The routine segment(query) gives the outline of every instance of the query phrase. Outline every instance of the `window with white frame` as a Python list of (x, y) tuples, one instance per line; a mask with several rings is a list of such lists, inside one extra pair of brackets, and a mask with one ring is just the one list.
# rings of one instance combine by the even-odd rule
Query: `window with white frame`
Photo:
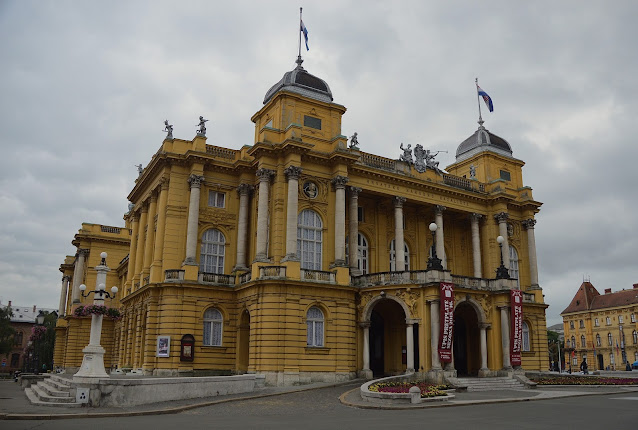
[(580, 328), (584, 328), (585, 327), (584, 322), (585, 321), (581, 319), (580, 321), (579, 319), (579, 326)]
[[(396, 271), (396, 261), (395, 242), (394, 238), (391, 243), (390, 256), (390, 271)], [(408, 245), (404, 241), (404, 250), (405, 270), (409, 272), (410, 268), (409, 249)]]
[(577, 366), (578, 364), (578, 359), (575, 354), (572, 358), (572, 364), (573, 366)]
[(509, 271), (510, 278), (513, 278), (517, 280), (517, 284), (520, 289), (519, 269), (518, 254), (515, 248), (511, 244), (509, 247), (510, 266)]
[(307, 346), (312, 347), (324, 347), (324, 316), (322, 311), (318, 307), (314, 306), (308, 310), (306, 319), (307, 327)]
[(633, 344), (638, 344), (638, 333), (635, 329), (632, 334), (633, 340)]
[(574, 321), (570, 321), (570, 329), (574, 329), (575, 328)]
[(594, 324), (597, 328), (599, 325), (599, 319), (597, 318), (595, 318), (594, 323)]
[(523, 320), (522, 327), (522, 351), (529, 351), (531, 350), (530, 345), (530, 334), (529, 325), (524, 321)]
[(613, 346), (613, 338), (611, 333), (608, 333), (607, 337), (608, 339), (608, 344), (609, 346)]
[(636, 321), (636, 317), (634, 313), (633, 312), (630, 316), (630, 321), (633, 323), (637, 322)]
[(576, 348), (577, 344), (576, 346), (576, 341), (574, 336), (572, 336), (571, 339), (571, 343), (573, 348)]
[(302, 269), (313, 270), (322, 270), (322, 221), (319, 215), (314, 210), (306, 209), (301, 212), (298, 217), (297, 242), (297, 255), (300, 259)]
[(611, 325), (611, 319), (610, 317), (606, 317), (606, 325)]
[(624, 316), (620, 315), (619, 314), (618, 319), (619, 324), (622, 324), (623, 322), (623, 317)]
[(222, 346), (223, 320), (221, 312), (215, 308), (210, 308), (205, 311), (204, 315), (203, 338), (203, 345), (208, 346)]
[(599, 348), (600, 346), (601, 348), (602, 344), (601, 338), (599, 334), (597, 334), (596, 337), (596, 344)]
[(225, 206), (225, 194), (226, 193), (209, 190), (208, 201), (208, 206), (211, 207), (224, 208)]
[(222, 232), (216, 229), (207, 229), (202, 236), (200, 258), (200, 272), (223, 274), (224, 270), (225, 242), (225, 237)]
[(586, 339), (584, 335), (581, 335), (581, 347), (584, 348), (586, 347)]
[(360, 271), (363, 275), (368, 273), (368, 243), (365, 237), (360, 233), (358, 233), (357, 240), (357, 266)]

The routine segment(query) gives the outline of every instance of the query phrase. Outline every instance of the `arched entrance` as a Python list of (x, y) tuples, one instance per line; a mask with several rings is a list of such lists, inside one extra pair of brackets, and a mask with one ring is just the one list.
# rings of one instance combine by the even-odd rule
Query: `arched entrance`
[(603, 370), (604, 368), (604, 362), (602, 353), (597, 355), (598, 365), (598, 370)]
[(398, 302), (388, 299), (383, 299), (375, 303), (370, 315), (369, 353), (370, 367), (374, 376), (392, 375), (402, 373), (406, 370), (407, 362), (406, 323), (406, 316), (403, 308)]
[(250, 325), (250, 314), (246, 308), (241, 314), (238, 332), (238, 337), (237, 370), (240, 372), (245, 372), (248, 370), (249, 358), (249, 347)]
[(462, 301), (456, 308), (454, 312), (454, 322), (453, 335), (454, 341), (453, 350), (454, 366), (459, 376), (477, 376), (481, 364), (479, 319), (477, 313), (471, 304)]

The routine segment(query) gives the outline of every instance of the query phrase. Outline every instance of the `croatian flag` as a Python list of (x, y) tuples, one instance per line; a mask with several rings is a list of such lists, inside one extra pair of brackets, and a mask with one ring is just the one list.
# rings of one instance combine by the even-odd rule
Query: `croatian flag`
[(304, 35), (305, 43), (307, 50), (308, 51), (309, 51), (308, 42), (308, 31), (306, 27), (303, 22), (304, 21), (300, 21), (300, 30), (303, 34)]
[(493, 103), (491, 97), (483, 90), (477, 85), (477, 90), (480, 97), (481, 95), (483, 99), (490, 112), (493, 112), (494, 108), (493, 107)]

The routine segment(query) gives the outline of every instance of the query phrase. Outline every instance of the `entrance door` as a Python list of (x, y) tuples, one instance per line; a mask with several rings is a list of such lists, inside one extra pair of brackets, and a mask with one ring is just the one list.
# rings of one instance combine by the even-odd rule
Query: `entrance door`
[(372, 311), (371, 318), (369, 343), (370, 342), (369, 348), (370, 356), (370, 367), (374, 376), (384, 376), (384, 337), (385, 333), (384, 328), (385, 323), (383, 318), (377, 311)]
[(478, 316), (471, 304), (464, 302), (458, 305), (454, 311), (453, 345), (453, 353), (454, 365), (458, 375), (473, 376), (477, 376), (480, 366), (480, 331), (478, 325)]
[(604, 369), (604, 365), (603, 356), (602, 354), (598, 354), (597, 356), (598, 364), (598, 370), (602, 370)]

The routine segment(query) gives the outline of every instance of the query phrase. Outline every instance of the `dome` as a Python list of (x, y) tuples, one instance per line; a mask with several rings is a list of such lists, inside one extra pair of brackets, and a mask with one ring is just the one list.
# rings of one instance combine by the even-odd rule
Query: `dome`
[(332, 93), (327, 83), (323, 80), (309, 73), (301, 66), (302, 61), (300, 57), (297, 60), (297, 66), (294, 70), (285, 73), (281, 80), (270, 88), (267, 92), (264, 99), (264, 104), (268, 103), (277, 92), (284, 90), (292, 92), (317, 100), (328, 103), (333, 101)]
[(512, 150), (510, 144), (504, 139), (490, 132), (481, 125), (476, 132), (461, 143), (458, 147), (456, 153), (456, 161), (458, 162), (466, 159), (480, 152), (488, 150), (506, 156), (512, 157)]

